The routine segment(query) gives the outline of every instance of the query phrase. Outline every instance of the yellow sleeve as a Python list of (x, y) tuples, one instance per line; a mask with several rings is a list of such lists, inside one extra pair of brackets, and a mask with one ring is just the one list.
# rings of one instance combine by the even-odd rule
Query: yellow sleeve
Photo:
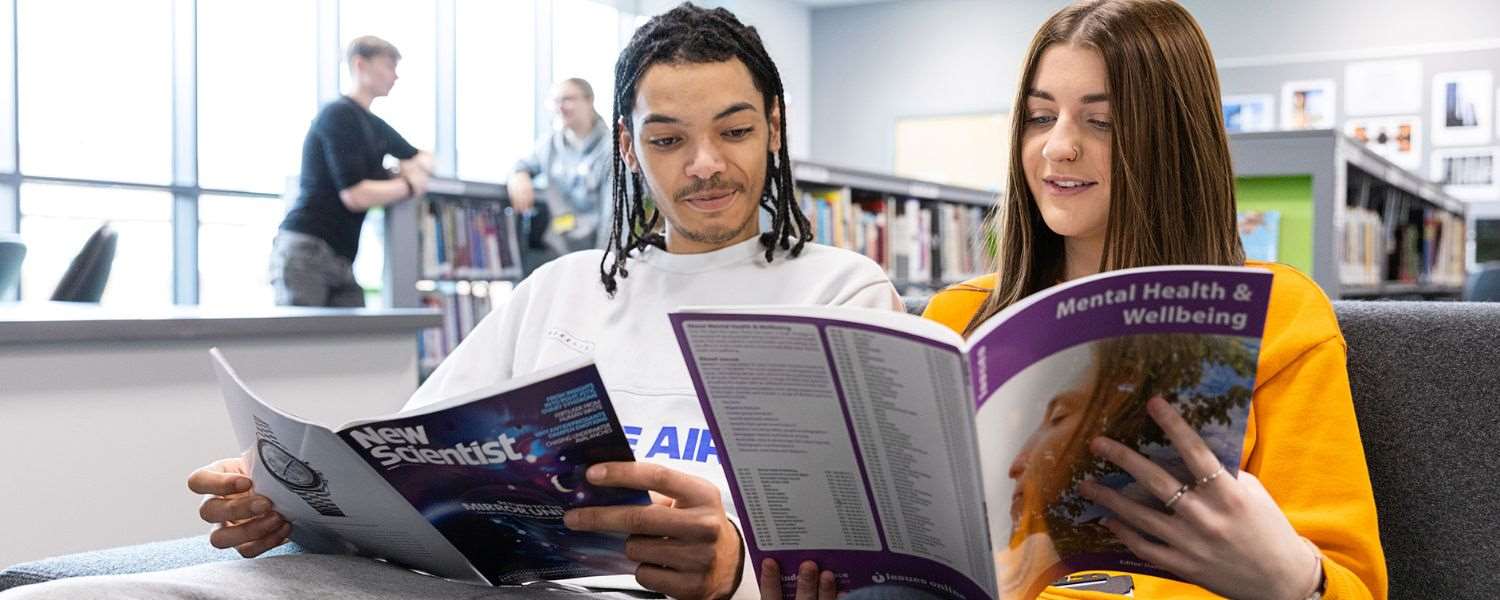
[(962, 334), (968, 323), (981, 308), (994, 284), (995, 275), (989, 275), (949, 287), (932, 296), (924, 310), (922, 316), (946, 326), (958, 333)]
[(1349, 388), (1344, 341), (1336, 334), (1291, 360), (1257, 388), (1252, 405), (1253, 415), (1244, 468), (1258, 477), (1297, 531), (1315, 543), (1323, 553), (1326, 585), (1324, 598), (1330, 600), (1383, 599), (1387, 597), (1386, 567), (1380, 543), (1372, 489)]

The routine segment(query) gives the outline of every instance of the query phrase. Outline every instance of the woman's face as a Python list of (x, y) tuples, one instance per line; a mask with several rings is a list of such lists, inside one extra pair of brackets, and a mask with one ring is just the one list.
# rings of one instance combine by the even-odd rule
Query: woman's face
[[(1007, 475), (1016, 482), (1012, 497), (1010, 511), (1013, 524), (1019, 525), (1025, 508), (1030, 507), (1035, 510), (1055, 499), (1062, 491), (1045, 482), (1064, 480), (1056, 476), (1058, 469), (1065, 467), (1064, 447), (1082, 423), (1085, 408), (1091, 397), (1092, 388), (1091, 384), (1081, 384), (1057, 393), (1049, 402), (1040, 425), (1031, 435), (1011, 464)], [(1082, 381), (1091, 381), (1093, 372), (1089, 372)]]
[(1022, 164), (1028, 186), (1049, 229), (1062, 236), (1082, 241), (1102, 242), (1107, 230), (1110, 190), (1112, 119), (1106, 68), (1098, 50), (1076, 45), (1053, 45), (1043, 52), (1027, 94), (1023, 115)]

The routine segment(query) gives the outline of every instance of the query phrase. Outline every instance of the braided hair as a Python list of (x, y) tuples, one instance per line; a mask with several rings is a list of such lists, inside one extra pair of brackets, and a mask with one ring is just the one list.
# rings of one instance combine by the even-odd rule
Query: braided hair
[(627, 129), (635, 106), (637, 82), (652, 65), (712, 63), (738, 59), (746, 66), (768, 109), (775, 100), (782, 140), (778, 153), (767, 152), (767, 166), (760, 207), (770, 213), (771, 228), (759, 236), (769, 262), (777, 245), (795, 258), (813, 237), (809, 222), (796, 201), (787, 149), (784, 92), (780, 74), (755, 29), (740, 22), (731, 12), (723, 8), (705, 9), (687, 2), (654, 18), (638, 29), (617, 61), (615, 71), (612, 177), (613, 212), (611, 230), (600, 267), (601, 279), (607, 293), (612, 297), (617, 288), (616, 277), (628, 277), (626, 258), (652, 245), (665, 250), (665, 238), (658, 230), (661, 212), (645, 210), (643, 176), (627, 168), (618, 144), (623, 121)]

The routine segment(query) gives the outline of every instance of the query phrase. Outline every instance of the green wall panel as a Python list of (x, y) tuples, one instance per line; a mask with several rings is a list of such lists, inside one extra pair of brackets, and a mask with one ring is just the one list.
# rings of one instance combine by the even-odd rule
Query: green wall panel
[(1310, 275), (1313, 271), (1313, 226), (1314, 202), (1312, 177), (1308, 175), (1298, 176), (1256, 177), (1238, 177), (1236, 183), (1238, 210), (1243, 211), (1257, 210), (1280, 212), (1280, 222), (1277, 246), (1278, 262), (1290, 265)]

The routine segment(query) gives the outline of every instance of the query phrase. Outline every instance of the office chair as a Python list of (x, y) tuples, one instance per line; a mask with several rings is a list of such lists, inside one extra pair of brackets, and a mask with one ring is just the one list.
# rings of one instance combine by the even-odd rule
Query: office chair
[(26, 246), (16, 234), (0, 233), (0, 300), (3, 300), (18, 280), (22, 263), (26, 253)]
[(107, 222), (98, 228), (88, 239), (59, 282), (51, 299), (55, 301), (82, 302), (96, 303), (100, 301), (109, 278), (112, 262), (114, 258), (118, 235)]
[(1500, 261), (1482, 263), (1478, 270), (1469, 276), (1464, 296), (1465, 301), (1500, 302)]

